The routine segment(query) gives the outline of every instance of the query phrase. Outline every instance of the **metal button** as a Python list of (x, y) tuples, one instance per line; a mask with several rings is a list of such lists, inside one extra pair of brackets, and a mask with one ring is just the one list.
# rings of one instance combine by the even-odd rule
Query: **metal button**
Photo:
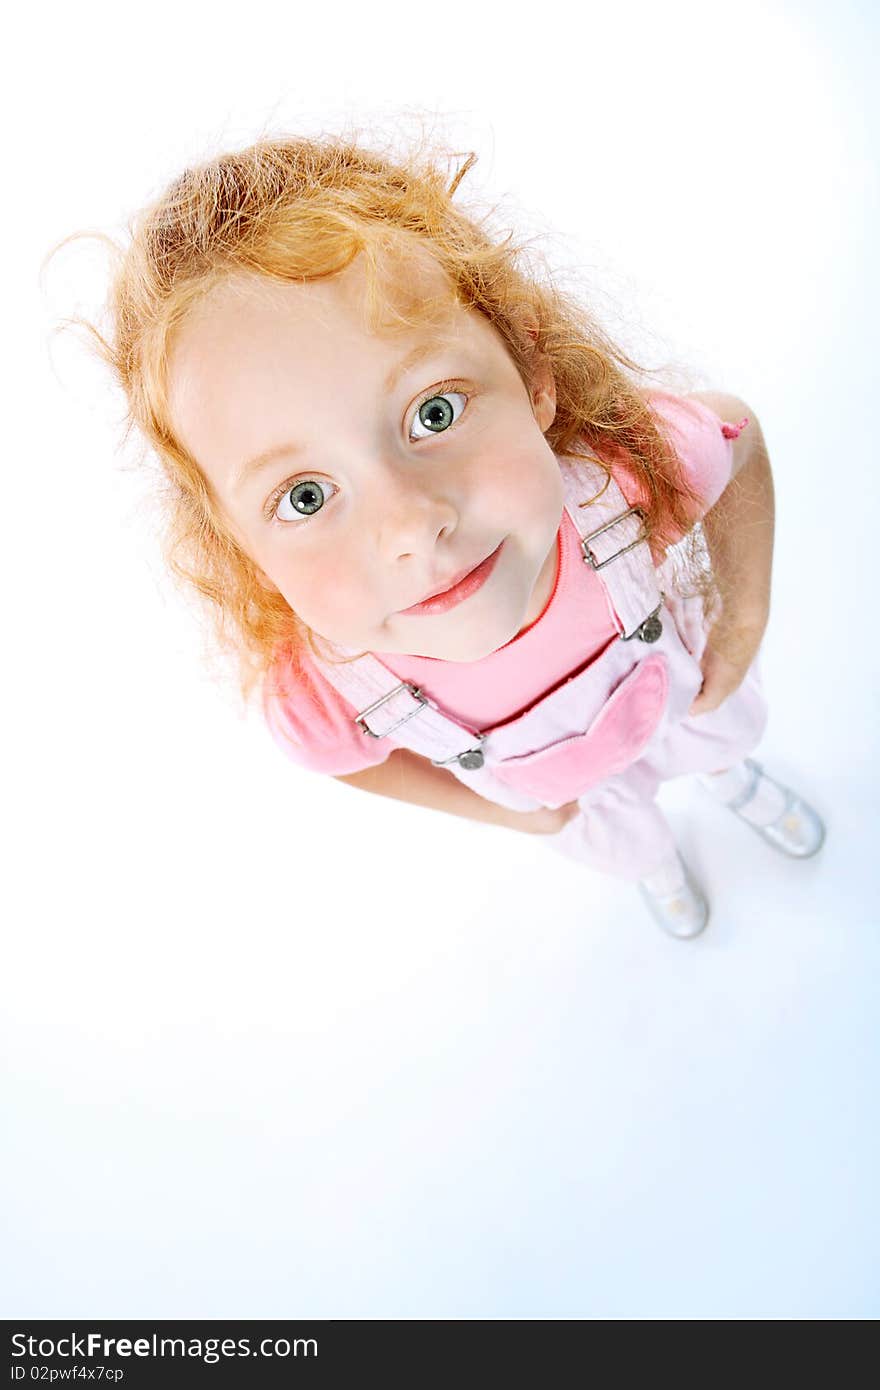
[(656, 614), (652, 614), (642, 623), (638, 630), (638, 635), (640, 639), (646, 642), (651, 643), (655, 642), (662, 634), (662, 623)]
[(475, 770), (481, 768), (484, 763), (484, 754), (478, 748), (473, 750), (468, 750), (458, 756), (457, 760), (461, 767), (466, 770)]

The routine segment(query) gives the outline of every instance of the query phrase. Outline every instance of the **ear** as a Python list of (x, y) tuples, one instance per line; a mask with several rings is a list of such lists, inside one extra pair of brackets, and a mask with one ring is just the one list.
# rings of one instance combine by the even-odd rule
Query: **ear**
[[(539, 355), (536, 359), (532, 372), (530, 394), (533, 412), (542, 432), (546, 432), (554, 420), (556, 411), (556, 395), (555, 382), (549, 359), (544, 355)], [(530, 313), (527, 318), (525, 326), (527, 332), (533, 341), (537, 341), (539, 330), (537, 319)]]
[(556, 412), (556, 393), (555, 382), (549, 359), (544, 357), (533, 374), (531, 394), (533, 412), (542, 432), (546, 432), (554, 420)]

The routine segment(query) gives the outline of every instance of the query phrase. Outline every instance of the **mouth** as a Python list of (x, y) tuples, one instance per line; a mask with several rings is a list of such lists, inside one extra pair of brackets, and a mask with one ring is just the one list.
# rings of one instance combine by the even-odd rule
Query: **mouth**
[(443, 591), (429, 596), (418, 603), (401, 611), (402, 615), (430, 615), (444, 612), (464, 601), (481, 588), (491, 574), (500, 555), (504, 541), (489, 556)]

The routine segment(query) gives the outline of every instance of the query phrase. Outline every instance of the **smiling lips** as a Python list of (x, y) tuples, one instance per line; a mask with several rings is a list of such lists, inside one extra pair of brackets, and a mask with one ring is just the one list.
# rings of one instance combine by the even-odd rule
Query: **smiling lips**
[(407, 615), (430, 615), (442, 613), (459, 604), (476, 592), (486, 582), (494, 568), (502, 548), (503, 542), (494, 552), (450, 588), (429, 597), (401, 612)]

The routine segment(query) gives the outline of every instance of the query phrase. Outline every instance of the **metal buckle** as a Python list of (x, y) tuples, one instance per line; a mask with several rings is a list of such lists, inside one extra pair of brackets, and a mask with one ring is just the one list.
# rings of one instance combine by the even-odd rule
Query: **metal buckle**
[(622, 641), (630, 641), (637, 637), (641, 640), (653, 644), (662, 634), (663, 628), (662, 621), (657, 617), (666, 597), (664, 593), (661, 598), (661, 602), (653, 612), (646, 617), (630, 635), (619, 634)]
[(486, 735), (476, 733), (477, 745), (447, 759), (443, 760), (431, 760), (433, 766), (446, 767), (453, 763), (458, 763), (465, 771), (476, 770), (484, 766), (485, 756), (480, 745), (486, 740)]
[(630, 550), (647, 539), (647, 535), (643, 533), (632, 542), (604, 560), (600, 562), (593, 556), (590, 550), (589, 542), (627, 517), (634, 514), (644, 521), (644, 513), (639, 507), (631, 507), (619, 516), (594, 531), (582, 539), (581, 546), (585, 562), (589, 563), (594, 571), (600, 570), (624, 553)]
[[(429, 703), (422, 695), (419, 689), (408, 682), (404, 681), (359, 713), (355, 719), (355, 723), (361, 728), (363, 732), (375, 738), (385, 737), (391, 732), (416, 715)], [(365, 724), (364, 719), (405, 688), (418, 702), (417, 706), (399, 719), (381, 734), (376, 733)]]

